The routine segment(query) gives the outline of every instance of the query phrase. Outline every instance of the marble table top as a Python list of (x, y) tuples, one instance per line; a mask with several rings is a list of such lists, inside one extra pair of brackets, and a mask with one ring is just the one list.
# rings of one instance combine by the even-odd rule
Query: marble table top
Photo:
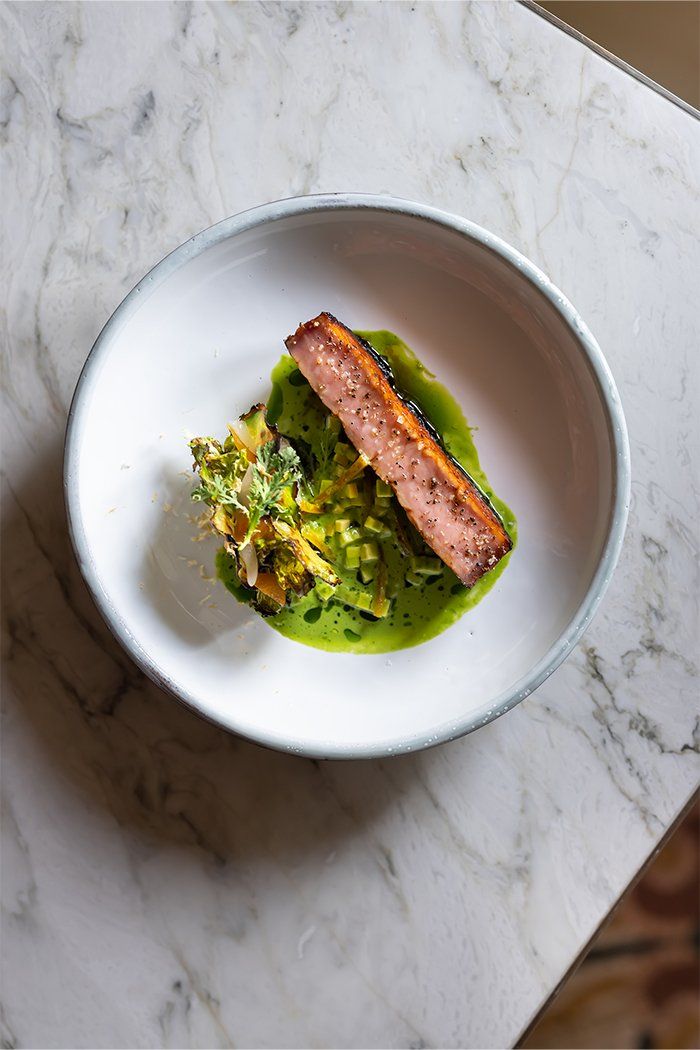
[[(4, 58), (1, 102), (4, 320), (2, 532), (6, 645), (3, 692), (2, 1037), (7, 1047), (506, 1047), (514, 1043), (676, 818), (698, 781), (697, 597), (698, 495), (698, 309), (700, 124), (690, 115), (521, 5), (509, 3), (37, 4), (1, 7)], [(129, 288), (163, 254), (200, 229), (242, 208), (284, 196), (334, 189), (392, 193), (460, 213), (496, 232), (542, 266), (580, 309), (606, 353), (626, 407), (633, 454), (633, 502), (623, 557), (601, 611), (572, 658), (538, 692), (510, 714), (466, 739), (401, 760), (321, 764), (266, 751), (203, 723), (143, 678), (112, 639), (85, 592), (67, 538), (60, 477), (66, 413), (80, 368), (100, 327)]]

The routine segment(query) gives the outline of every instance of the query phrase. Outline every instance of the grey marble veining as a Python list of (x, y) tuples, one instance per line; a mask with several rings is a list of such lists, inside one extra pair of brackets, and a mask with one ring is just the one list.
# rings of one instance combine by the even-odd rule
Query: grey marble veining
[[(2, 544), (4, 565), (2, 1035), (5, 1046), (99, 1047), (258, 1046), (501, 1047), (512, 1044), (683, 807), (698, 779), (698, 305), (700, 131), (693, 118), (524, 8), (505, 3), (34, 4), (0, 7), (4, 56), (2, 90), (3, 461)], [(601, 612), (573, 657), (539, 692), (506, 717), (462, 741), (396, 761), (321, 764), (264, 751), (204, 724), (144, 680), (110, 637), (82, 586), (66, 535), (60, 472), (66, 412), (79, 370), (101, 325), (134, 282), (167, 251), (209, 223), (256, 203), (293, 194), (338, 189), (394, 193), (463, 214), (498, 233), (540, 264), (581, 310), (608, 357), (626, 407), (633, 452), (633, 501), (624, 555)]]

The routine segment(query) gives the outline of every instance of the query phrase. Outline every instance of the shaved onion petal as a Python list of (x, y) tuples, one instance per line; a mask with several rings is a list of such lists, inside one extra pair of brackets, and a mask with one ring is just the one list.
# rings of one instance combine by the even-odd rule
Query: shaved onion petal
[(239, 502), (246, 508), (249, 506), (249, 495), (253, 474), (253, 464), (250, 464), (243, 478), (238, 495)]
[(236, 421), (235, 423), (228, 423), (229, 427), (235, 434), (246, 448), (250, 451), (254, 453), (256, 452), (256, 445), (244, 424), (240, 423), (240, 421)]
[(238, 553), (245, 568), (246, 574), (246, 581), (249, 587), (254, 587), (257, 580), (259, 567), (256, 552), (251, 542), (240, 548)]

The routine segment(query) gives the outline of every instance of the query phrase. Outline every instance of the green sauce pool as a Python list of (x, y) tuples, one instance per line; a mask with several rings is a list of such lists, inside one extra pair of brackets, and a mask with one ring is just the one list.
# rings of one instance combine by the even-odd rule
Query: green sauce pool
[[(322, 650), (363, 654), (384, 653), (418, 645), (438, 635), (475, 606), (494, 585), (509, 562), (512, 551), (468, 590), (447, 567), (418, 587), (404, 582), (406, 555), (392, 538), (381, 545), (394, 595), (389, 614), (380, 620), (335, 598), (323, 603), (314, 590), (265, 622), (285, 637)], [(396, 335), (384, 330), (358, 333), (389, 361), (399, 391), (416, 404), (439, 432), (444, 445), (487, 496), (503, 522), (515, 546), (517, 531), (515, 517), (507, 505), (494, 494), (480, 465), (471, 430), (457, 402)], [(317, 448), (326, 428), (327, 411), (288, 355), (284, 355), (272, 371), (272, 389), (268, 402), (268, 420), (301, 449), (312, 451)], [(234, 560), (222, 550), (216, 559), (219, 578), (237, 599), (245, 600), (245, 588), (238, 582)], [(335, 566), (344, 582), (357, 588), (356, 572)]]

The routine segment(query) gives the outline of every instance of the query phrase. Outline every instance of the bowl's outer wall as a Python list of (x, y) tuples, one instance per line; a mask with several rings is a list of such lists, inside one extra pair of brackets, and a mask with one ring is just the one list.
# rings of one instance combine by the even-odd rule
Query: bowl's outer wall
[[(411, 751), (468, 733), (507, 711), (540, 685), (568, 655), (588, 625), (609, 582), (622, 545), (628, 509), (630, 486), (630, 455), (624, 416), (615, 385), (600, 348), (571, 304), (532, 263), (502, 241), (469, 221), (420, 205), (391, 198), (345, 194), (290, 199), (266, 205), (231, 218), (197, 235), (159, 263), (130, 293), (108, 321), (92, 349), (79, 380), (69, 415), (66, 439), (64, 481), (70, 532), (80, 568), (108, 625), (138, 664), (153, 680), (205, 716), (266, 745), (318, 757), (367, 757)], [(97, 571), (86, 532), (79, 483), (79, 467), (84, 425), (91, 395), (111, 344), (155, 289), (173, 277), (187, 263), (227, 240), (293, 217), (302, 221), (337, 212), (348, 214), (404, 217), (453, 231), (524, 277), (567, 327), (598, 390), (610, 451), (610, 503), (600, 555), (585, 594), (547, 653), (510, 688), (464, 718), (451, 718), (429, 733), (407, 733), (373, 742), (350, 743), (329, 739), (311, 742), (290, 732), (263, 731), (239, 721), (234, 708), (230, 717), (213, 716), (207, 704), (184, 689), (151, 658), (116, 608)]]

